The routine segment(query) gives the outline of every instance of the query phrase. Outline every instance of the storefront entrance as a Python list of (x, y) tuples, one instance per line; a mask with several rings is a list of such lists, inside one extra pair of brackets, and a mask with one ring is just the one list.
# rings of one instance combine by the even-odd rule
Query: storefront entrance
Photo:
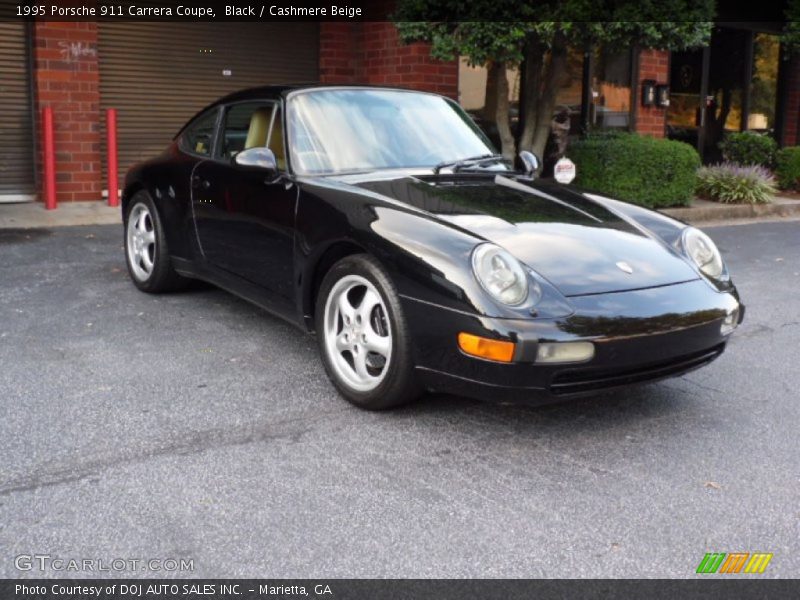
[(727, 132), (753, 131), (767, 135), (775, 135), (779, 112), (777, 84), (780, 59), (780, 43), (776, 32), (730, 27), (716, 27), (710, 45), (701, 49), (671, 54), (670, 77), (671, 91), (670, 106), (667, 112), (667, 134), (669, 138), (684, 141), (695, 146), (706, 164), (723, 160), (719, 145)]

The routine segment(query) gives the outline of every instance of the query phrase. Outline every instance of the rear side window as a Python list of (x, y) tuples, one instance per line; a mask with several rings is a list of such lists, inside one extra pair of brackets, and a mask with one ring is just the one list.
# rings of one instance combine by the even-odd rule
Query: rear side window
[(218, 111), (214, 109), (197, 118), (192, 124), (190, 124), (181, 136), (181, 143), (184, 149), (194, 154), (210, 156), (213, 149), (213, 142)]

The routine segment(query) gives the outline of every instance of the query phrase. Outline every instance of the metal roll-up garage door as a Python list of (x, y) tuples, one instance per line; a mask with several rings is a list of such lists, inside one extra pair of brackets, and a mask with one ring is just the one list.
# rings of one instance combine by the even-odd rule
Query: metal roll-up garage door
[(34, 141), (30, 97), (30, 86), (26, 26), (25, 22), (0, 22), (0, 202), (14, 202), (34, 200)]
[(245, 88), (276, 83), (313, 82), (318, 81), (318, 23), (283, 23), (127, 22), (99, 22), (98, 56), (100, 75), (101, 108), (117, 108), (120, 181), (129, 167), (138, 161), (155, 156), (166, 147), (183, 124), (206, 105), (224, 95)]

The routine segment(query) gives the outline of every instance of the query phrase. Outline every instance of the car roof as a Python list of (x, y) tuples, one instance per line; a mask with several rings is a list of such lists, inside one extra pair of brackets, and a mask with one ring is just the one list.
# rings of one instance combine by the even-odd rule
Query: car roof
[(303, 83), (285, 84), (263, 86), (246, 89), (241, 90), (228, 95), (212, 103), (208, 108), (218, 104), (225, 104), (233, 102), (248, 100), (255, 100), (283, 96), (293, 91), (305, 89), (368, 89), (391, 90), (421, 93), (430, 93), (424, 91), (407, 89), (390, 86), (369, 85), (361, 84), (324, 84), (316, 82)]

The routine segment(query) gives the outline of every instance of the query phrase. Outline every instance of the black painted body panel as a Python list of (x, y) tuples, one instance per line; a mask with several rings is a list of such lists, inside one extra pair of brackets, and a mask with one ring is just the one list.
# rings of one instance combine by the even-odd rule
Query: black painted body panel
[[(534, 399), (583, 391), (593, 373), (610, 385), (633, 383), (696, 368), (720, 354), (727, 340), (719, 331), (723, 317), (739, 305), (733, 284), (708, 282), (680, 251), (678, 242), (685, 225), (658, 213), (546, 181), (532, 181), (516, 173), (462, 173), (435, 175), (429, 170), (392, 171), (342, 176), (299, 177), (287, 172), (268, 180), (261, 171), (184, 153), (177, 142), (160, 156), (133, 168), (126, 179), (123, 211), (135, 190), (144, 189), (153, 197), (166, 228), (170, 252), (179, 273), (210, 281), (261, 306), (304, 329), (312, 329), (315, 293), (325, 269), (337, 256), (364, 251), (378, 258), (396, 285), (413, 332), (415, 360), (422, 381), (431, 389), (459, 390), (470, 396)], [(503, 246), (533, 271), (544, 292), (537, 306), (510, 307), (495, 302), (474, 278), (469, 260), (474, 247), (486, 239)], [(597, 356), (587, 365), (545, 366), (531, 364), (538, 341), (593, 340)], [(465, 356), (455, 345), (459, 331), (515, 341), (520, 345), (515, 364), (498, 364)], [(234, 99), (275, 98), (291, 90), (269, 88), (271, 93), (237, 95)], [(633, 267), (631, 275), (616, 267), (619, 260)], [(561, 389), (553, 385), (559, 378), (567, 382)]]

